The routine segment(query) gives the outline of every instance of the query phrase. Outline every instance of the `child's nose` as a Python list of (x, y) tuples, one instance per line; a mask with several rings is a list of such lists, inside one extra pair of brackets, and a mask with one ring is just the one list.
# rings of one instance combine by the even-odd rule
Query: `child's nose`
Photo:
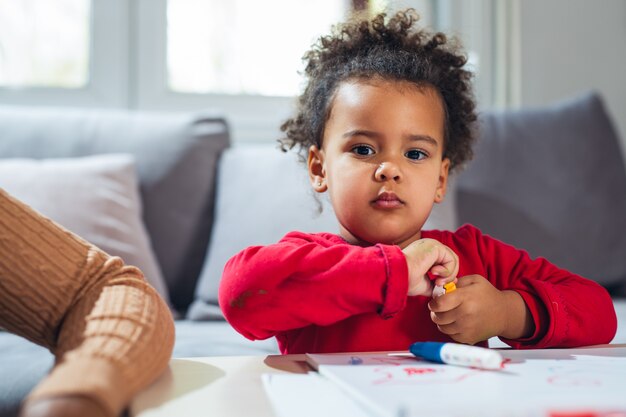
[(375, 173), (375, 178), (379, 181), (387, 181), (392, 180), (397, 182), (401, 180), (400, 170), (395, 163), (389, 162), (384, 162), (379, 165)]

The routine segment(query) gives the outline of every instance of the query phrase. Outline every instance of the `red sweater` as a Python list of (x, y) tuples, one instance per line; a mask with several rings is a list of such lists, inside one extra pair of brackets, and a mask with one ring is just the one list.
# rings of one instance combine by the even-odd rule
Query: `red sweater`
[[(450, 337), (440, 332), (430, 318), (427, 304), (429, 297), (408, 297), (408, 272), (404, 254), (398, 246), (377, 244), (369, 247), (352, 246), (337, 235), (325, 233), (315, 234), (292, 232), (274, 245), (249, 247), (229, 260), (225, 267), (219, 294), (219, 301), (226, 318), (235, 329), (249, 339), (263, 339), (276, 336), (282, 353), (406, 350), (414, 341), (453, 341)], [(471, 274), (480, 274), (500, 290), (515, 290), (522, 296), (532, 315), (536, 330), (532, 336), (523, 340), (503, 340), (514, 348), (572, 347), (586, 345), (609, 343), (615, 335), (617, 322), (612, 300), (606, 290), (595, 282), (558, 268), (542, 258), (532, 260), (527, 253), (483, 234), (470, 224), (455, 231), (422, 231), (422, 237), (436, 239), (451, 248), (460, 257), (459, 279)]]

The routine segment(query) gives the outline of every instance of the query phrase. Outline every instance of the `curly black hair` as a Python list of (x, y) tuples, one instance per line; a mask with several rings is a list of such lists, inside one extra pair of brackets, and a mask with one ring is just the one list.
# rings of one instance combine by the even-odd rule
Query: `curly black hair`
[(450, 158), (450, 171), (472, 158), (472, 145), (474, 141), (475, 103), (471, 84), (472, 74), (464, 68), (467, 59), (457, 42), (448, 40), (443, 33), (434, 33), (414, 27), (419, 17), (413, 9), (398, 12), (387, 20), (384, 12), (370, 19), (353, 19), (344, 24), (333, 27), (331, 35), (320, 38), (304, 56), (303, 60), (306, 64), (304, 75), (307, 79), (307, 85), (303, 93), (299, 96), (296, 115), (282, 123), (281, 130), (287, 136), (279, 140), (282, 150), (286, 151), (299, 144), (300, 159), (305, 159), (310, 145), (316, 145), (321, 148), (324, 130), (335, 93), (340, 83), (361, 78), (369, 79), (375, 77), (387, 80), (412, 82), (421, 88), (431, 86), (437, 90), (443, 102), (445, 113), (444, 158)]

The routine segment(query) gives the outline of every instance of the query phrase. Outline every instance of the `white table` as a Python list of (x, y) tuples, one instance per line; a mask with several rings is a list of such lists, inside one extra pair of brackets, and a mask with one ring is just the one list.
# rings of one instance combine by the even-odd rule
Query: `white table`
[(168, 370), (154, 383), (136, 397), (130, 405), (130, 415), (137, 417), (183, 416), (188, 417), (200, 416), (233, 417), (239, 416), (272, 417), (274, 413), (264, 391), (261, 381), (261, 375), (265, 373), (284, 373), (291, 372), (304, 373), (310, 370), (304, 361), (304, 355), (245, 356), (212, 357), (181, 359), (172, 359)]
[[(240, 417), (247, 416), (270, 417), (275, 415), (263, 387), (261, 375), (267, 373), (305, 373), (311, 370), (304, 360), (304, 355), (271, 355), (266, 357), (258, 356), (244, 356), (173, 359), (168, 370), (151, 386), (138, 395), (133, 401), (130, 408), (130, 415), (136, 417), (182, 416), (190, 417), (197, 416)], [(613, 344), (580, 349), (514, 350), (502, 350), (503, 356), (514, 360), (535, 359), (567, 359), (575, 355), (587, 355), (612, 356), (626, 358), (626, 344)]]

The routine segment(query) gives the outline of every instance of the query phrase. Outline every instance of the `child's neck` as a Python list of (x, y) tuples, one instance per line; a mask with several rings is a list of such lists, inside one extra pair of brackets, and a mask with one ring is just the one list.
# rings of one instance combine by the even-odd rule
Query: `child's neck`
[(398, 239), (397, 241), (391, 240), (385, 240), (369, 241), (365, 239), (358, 237), (342, 226), (340, 226), (340, 231), (339, 235), (343, 240), (352, 245), (363, 247), (373, 246), (377, 244), (391, 245), (395, 245), (400, 247), (400, 249), (403, 249), (415, 241), (421, 239), (421, 230), (415, 234), (408, 237), (404, 239)]

